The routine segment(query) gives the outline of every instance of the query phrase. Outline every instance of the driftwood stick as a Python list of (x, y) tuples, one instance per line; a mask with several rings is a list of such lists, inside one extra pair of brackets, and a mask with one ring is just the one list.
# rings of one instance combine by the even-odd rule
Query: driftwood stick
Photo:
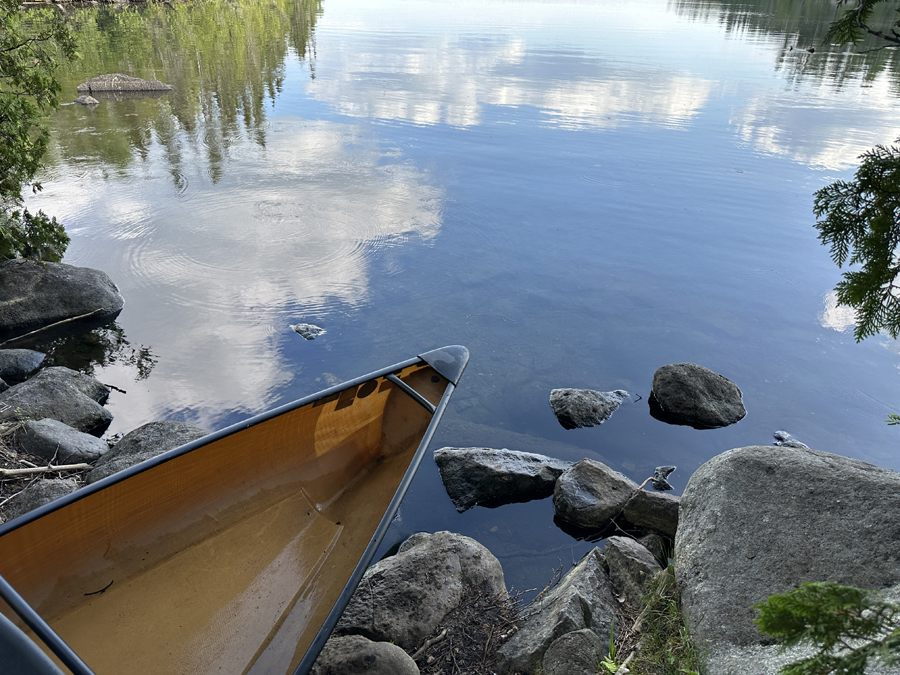
[(72, 471), (87, 470), (92, 468), (91, 464), (83, 463), (78, 464), (62, 465), (49, 465), (40, 467), (17, 469), (0, 469), (0, 479), (16, 476), (30, 475), (41, 473), (50, 473), (68, 471)]
[(8, 344), (23, 340), (50, 329), (63, 325), (67, 323), (89, 318), (105, 311), (103, 308), (99, 308), (88, 313), (66, 319), (56, 322), (22, 335), (12, 338), (0, 343), (0, 347), (4, 347)]
[(443, 639), (447, 636), (447, 629), (445, 628), (439, 635), (426, 641), (412, 656), (411, 658), (415, 661), (419, 659), (423, 656), (427, 649)]

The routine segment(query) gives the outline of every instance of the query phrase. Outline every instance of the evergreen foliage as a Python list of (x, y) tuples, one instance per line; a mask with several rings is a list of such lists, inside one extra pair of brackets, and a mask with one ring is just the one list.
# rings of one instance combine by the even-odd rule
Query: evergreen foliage
[[(858, 6), (845, 12), (841, 18), (832, 23), (825, 39), (840, 44), (851, 43), (855, 44), (862, 41), (867, 33), (892, 43), (900, 44), (900, 33), (897, 29), (900, 25), (900, 20), (895, 21), (891, 26), (884, 31), (871, 27), (870, 24), (876, 5), (887, 0), (858, 0)], [(838, 0), (838, 4), (843, 4), (844, 0)]]
[(755, 606), (761, 613), (755, 621), (760, 630), (775, 637), (784, 648), (811, 644), (819, 650), (813, 655), (785, 666), (779, 671), (784, 675), (863, 675), (870, 660), (891, 666), (900, 663), (900, 607), (877, 600), (873, 591), (840, 585), (834, 582), (808, 582), (787, 593), (772, 596), (766, 601)]
[(819, 219), (816, 224), (822, 242), (831, 247), (832, 258), (839, 265), (859, 265), (859, 269), (846, 272), (836, 287), (838, 303), (857, 308), (857, 325), (854, 335), (858, 341), (885, 328), (894, 339), (900, 335), (900, 281), (900, 259), (897, 254), (900, 243), (900, 146), (879, 146), (861, 155), (862, 162), (852, 181), (836, 181), (815, 193), (814, 212)]
[(18, 0), (0, 0), (0, 259), (18, 255), (55, 260), (61, 258), (69, 239), (57, 220), (42, 213), (33, 214), (21, 208), (23, 187), (30, 185), (34, 191), (42, 188), (34, 181), (48, 143), (49, 133), (41, 123), (42, 117), (57, 108), (60, 86), (54, 76), (58, 61), (76, 56), (74, 40), (63, 18), (55, 9), (22, 10)]

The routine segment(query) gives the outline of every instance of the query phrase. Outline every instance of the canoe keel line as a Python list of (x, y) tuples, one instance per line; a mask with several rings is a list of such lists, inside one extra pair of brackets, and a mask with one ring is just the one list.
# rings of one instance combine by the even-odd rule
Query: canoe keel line
[(61, 665), (77, 675), (245, 673), (245, 675), (308, 673), (383, 539), (469, 360), (465, 347), (453, 346), (436, 350), (275, 409), (136, 465), (0, 526), (0, 672), (59, 675)]

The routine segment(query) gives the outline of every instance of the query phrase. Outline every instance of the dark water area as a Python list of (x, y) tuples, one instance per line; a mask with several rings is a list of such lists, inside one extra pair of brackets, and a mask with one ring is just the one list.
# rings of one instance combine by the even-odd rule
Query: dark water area
[[(28, 201), (64, 222), (73, 239), (64, 261), (107, 271), (127, 301), (114, 330), (70, 358), (127, 393), (113, 392), (114, 434), (166, 417), (218, 429), (282, 403), (441, 345), (465, 344), (473, 356), (433, 447), (475, 445), (541, 452), (568, 460), (595, 457), (640, 482), (662, 463), (679, 466), (670, 479), (679, 494), (698, 465), (729, 448), (771, 443), (774, 430), (784, 429), (811, 446), (900, 470), (900, 432), (883, 421), (899, 409), (900, 345), (883, 335), (855, 344), (850, 314), (834, 306), (831, 290), (841, 276), (813, 229), (812, 195), (820, 186), (852, 175), (859, 153), (900, 136), (895, 50), (862, 56), (820, 44), (836, 9), (831, 2), (462, 2), (242, 1), (193, 4), (79, 11), (84, 59), (62, 73), (66, 100), (78, 83), (103, 71), (158, 78), (176, 88), (161, 98), (103, 102), (93, 109), (67, 104), (50, 121), (54, 139), (43, 191)], [(521, 589), (543, 586), (560, 563), (566, 568), (589, 548), (555, 527), (551, 500), (455, 513), (430, 457), (420, 469), (384, 547), (417, 530), (449, 529), (476, 537), (502, 560), (509, 583)], [(654, 371), (663, 364), (696, 361), (732, 379), (742, 389), (748, 416), (733, 427), (703, 431), (661, 423), (650, 416), (647, 401)], [(548, 396), (557, 387), (628, 390), (644, 398), (624, 405), (601, 427), (565, 431), (550, 411)], [(288, 325), (314, 322), (328, 332), (307, 342)]]

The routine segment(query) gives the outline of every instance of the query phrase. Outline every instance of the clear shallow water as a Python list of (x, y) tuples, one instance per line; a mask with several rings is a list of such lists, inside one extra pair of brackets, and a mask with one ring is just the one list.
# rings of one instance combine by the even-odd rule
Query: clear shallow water
[[(899, 412), (900, 347), (880, 336), (858, 345), (827, 296), (840, 276), (813, 229), (812, 192), (831, 181), (850, 177), (860, 152), (900, 136), (896, 75), (837, 52), (788, 50), (820, 42), (832, 9), (809, 2), (810, 17), (781, 17), (782, 3), (379, 2), (324, 0), (318, 5), (275, 0), (235, 11), (220, 3), (101, 14), (82, 63), (63, 75), (67, 90), (98, 72), (120, 71), (173, 83), (177, 90), (159, 99), (102, 103), (94, 110), (65, 105), (51, 122), (55, 145), (43, 192), (28, 201), (65, 222), (73, 238), (65, 261), (106, 270), (127, 299), (118, 323), (131, 345), (149, 348), (156, 363), (143, 380), (126, 358), (95, 369), (98, 378), (127, 391), (110, 399), (117, 434), (159, 418), (181, 419), (213, 430), (346, 379), (443, 344), (466, 344), (473, 358), (434, 445), (490, 445), (541, 452), (572, 460), (593, 456), (641, 482), (659, 464), (679, 465), (671, 479), (679, 493), (700, 463), (729, 448), (771, 442), (774, 430), (783, 428), (813, 447), (900, 469), (898, 428), (883, 424), (889, 412)], [(544, 585), (560, 561), (566, 566), (588, 548), (554, 527), (550, 500), (455, 514), (432, 461), (424, 463), (389, 537), (445, 528), (475, 536), (503, 560), (509, 582), (520, 589)], [(730, 428), (707, 431), (664, 425), (649, 416), (646, 399), (656, 367), (694, 360), (734, 380), (743, 391), (748, 417)], [(621, 408), (600, 428), (565, 431), (550, 412), (548, 394), (555, 387), (626, 389), (646, 398)], [(287, 327), (302, 320), (324, 326), (327, 334), (308, 343)]]

